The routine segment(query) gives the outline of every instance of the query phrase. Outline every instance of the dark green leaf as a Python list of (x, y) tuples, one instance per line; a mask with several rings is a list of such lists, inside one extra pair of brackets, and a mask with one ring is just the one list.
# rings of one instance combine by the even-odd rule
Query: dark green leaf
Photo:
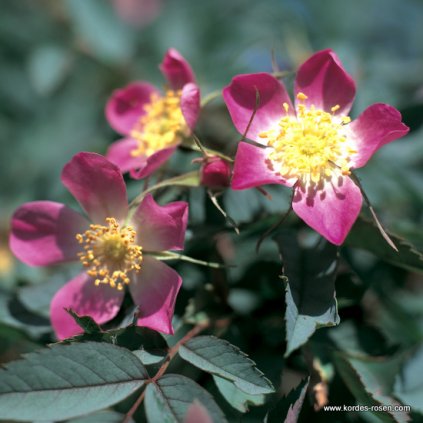
[(277, 405), (266, 415), (265, 423), (296, 423), (298, 419), (305, 397), (309, 382), (309, 378), (306, 378), (294, 389), (285, 397), (278, 401)]
[(326, 241), (321, 241), (315, 248), (301, 248), (294, 234), (289, 232), (283, 232), (274, 237), (278, 245), (284, 265), (284, 274), (289, 280), (286, 290), (286, 335), (287, 343), (286, 356), (306, 342), (319, 327), (338, 325), (340, 320), (338, 315), (334, 284), (338, 260), (338, 248)]
[(224, 378), (234, 383), (241, 391), (252, 395), (273, 393), (274, 389), (270, 381), (255, 367), (255, 363), (251, 360), (235, 346), (224, 340), (211, 336), (199, 336), (190, 340), (180, 347), (179, 352), (181, 357), (195, 366), (205, 371)]
[(423, 256), (421, 252), (417, 251), (415, 247), (400, 237), (388, 232), (389, 236), (395, 244), (399, 251), (397, 252), (390, 247), (380, 233), (376, 225), (371, 221), (360, 217), (356, 222), (346, 240), (346, 244), (350, 246), (363, 249), (370, 252), (381, 259), (400, 267), (416, 272), (423, 272)]
[(249, 405), (256, 405), (256, 406), (264, 404), (265, 400), (265, 394), (251, 395), (245, 393), (235, 386), (235, 384), (231, 382), (226, 379), (213, 375), (213, 378), (217, 387), (222, 395), (229, 404), (240, 412), (244, 413), (249, 410)]
[[(335, 361), (336, 367), (345, 383), (348, 387), (360, 405), (369, 406), (392, 406), (401, 405), (391, 395), (395, 377), (398, 372), (400, 364), (402, 360), (400, 356), (388, 359), (373, 358), (364, 356), (362, 357), (354, 357), (338, 352), (335, 356)], [(373, 415), (382, 422), (396, 422), (401, 423), (409, 421), (409, 417), (407, 413), (403, 411), (391, 411), (387, 412), (377, 411), (372, 411)]]
[(0, 371), (0, 419), (31, 420), (63, 420), (96, 411), (112, 405), (127, 397), (143, 385), (145, 380), (148, 376), (144, 367), (138, 359), (128, 350), (106, 343), (86, 342), (88, 343), (65, 345), (57, 344), (48, 349), (25, 355), (23, 359), (7, 364), (5, 369)]
[(159, 379), (156, 383), (149, 384), (146, 389), (145, 402), (145, 407), (148, 423), (183, 423), (189, 406), (194, 400), (198, 400), (207, 410), (212, 418), (214, 423), (226, 423), (227, 421), (225, 417), (213, 398), (208, 392), (193, 381), (185, 376), (168, 374)]
[(101, 329), (95, 321), (89, 316), (80, 316), (71, 309), (66, 309), (66, 310), (72, 317), (79, 326), (83, 329), (86, 334), (94, 334), (102, 332)]

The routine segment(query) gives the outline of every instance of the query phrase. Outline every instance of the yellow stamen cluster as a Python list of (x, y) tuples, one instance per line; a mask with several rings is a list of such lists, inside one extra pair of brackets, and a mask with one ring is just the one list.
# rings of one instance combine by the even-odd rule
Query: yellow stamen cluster
[(296, 116), (288, 115), (289, 106), (286, 102), (282, 106), (286, 114), (279, 122), (277, 127), (258, 135), (267, 140), (267, 146), (272, 148), (268, 156), (274, 170), (286, 179), (297, 178), (310, 181), (316, 183), (323, 178), (330, 177), (335, 169), (340, 169), (344, 175), (350, 174), (349, 157), (357, 152), (349, 144), (344, 126), (350, 122), (349, 116), (339, 117), (333, 114), (341, 107), (337, 105), (331, 108), (332, 114), (317, 108), (313, 105), (307, 107), (303, 103), (308, 97), (300, 92), (297, 96), (299, 103)]
[(95, 279), (95, 283), (97, 286), (103, 283), (108, 284), (112, 287), (122, 291), (124, 285), (130, 284), (130, 279), (128, 273), (132, 271), (138, 272), (141, 268), (142, 258), (142, 247), (135, 244), (136, 231), (131, 227), (127, 226), (120, 228), (119, 223), (113, 218), (106, 218), (107, 226), (91, 224), (89, 229), (82, 234), (77, 234), (76, 239), (83, 247), (83, 251), (78, 254), (83, 266), (87, 268), (87, 274)]
[(130, 134), (132, 138), (138, 141), (138, 147), (131, 152), (132, 156), (150, 155), (159, 150), (173, 146), (181, 142), (182, 138), (190, 133), (181, 110), (180, 103), (181, 91), (168, 90), (163, 97), (153, 92), (150, 102), (144, 107), (145, 113), (140, 119)]

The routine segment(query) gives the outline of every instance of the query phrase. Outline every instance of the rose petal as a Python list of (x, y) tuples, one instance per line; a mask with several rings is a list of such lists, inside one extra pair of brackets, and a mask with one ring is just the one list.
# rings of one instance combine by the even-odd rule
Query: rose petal
[(191, 67), (184, 57), (175, 49), (171, 48), (166, 53), (162, 62), (159, 67), (164, 76), (173, 90), (177, 90), (182, 89), (184, 85), (191, 82), (195, 82), (195, 77), (193, 71)]
[(62, 204), (48, 201), (38, 201), (24, 204), (16, 210), (12, 218), (11, 224), (10, 247), (15, 256), (26, 264), (34, 266), (42, 266), (77, 260), (77, 254), (81, 249), (74, 235), (85, 231), (89, 224), (83, 216)]
[(390, 105), (378, 103), (370, 106), (355, 120), (348, 126), (350, 133), (354, 143), (354, 147), (357, 153), (352, 155), (351, 162), (351, 167), (358, 168), (364, 166), (371, 157), (379, 148), (388, 143), (404, 136), (409, 132), (409, 128), (401, 122), (401, 115), (399, 111)]
[(188, 83), (183, 87), (181, 97), (181, 110), (187, 124), (190, 129), (194, 131), (200, 112), (200, 92), (199, 88), (196, 84), (192, 83)]
[(129, 286), (131, 294), (135, 304), (139, 306), (139, 318), (136, 324), (167, 334), (173, 334), (172, 320), (176, 298), (182, 283), (182, 279), (177, 272), (165, 264), (149, 256), (144, 256), (140, 272), (135, 275), (135, 279)]
[(134, 156), (130, 153), (137, 149), (138, 145), (137, 141), (131, 138), (125, 138), (111, 144), (107, 152), (106, 157), (109, 161), (119, 167), (120, 171), (123, 173), (129, 172), (130, 170), (143, 168), (147, 163), (145, 156)]
[(177, 147), (173, 147), (161, 150), (160, 150), (151, 155), (147, 157), (143, 156), (146, 160), (144, 165), (140, 166), (139, 168), (133, 169), (130, 172), (131, 177), (135, 179), (141, 179), (146, 177), (150, 175), (166, 162), (171, 156), (173, 154)]
[(339, 175), (317, 187), (316, 184), (303, 187), (299, 185), (295, 190), (292, 206), (295, 213), (311, 227), (332, 243), (338, 245), (342, 244), (356, 219), (360, 211), (362, 203), (362, 196), (360, 190), (357, 186), (350, 178)]
[(122, 175), (117, 166), (108, 161), (105, 157), (95, 153), (90, 153), (82, 152), (75, 155), (65, 166), (62, 172), (62, 181), (65, 186), (74, 196), (89, 216), (93, 222), (100, 223), (104, 223), (106, 217), (113, 217), (119, 220), (126, 218), (128, 208), (126, 191), (126, 187)]
[(133, 216), (132, 223), (137, 230), (137, 243), (142, 246), (145, 251), (155, 251), (178, 250), (183, 249), (188, 216), (188, 203), (180, 201), (174, 202), (161, 206), (156, 203), (151, 194), (147, 194)]
[(102, 324), (111, 320), (116, 316), (120, 308), (124, 295), (124, 290), (118, 290), (105, 284), (95, 285), (93, 279), (89, 277), (86, 273), (82, 273), (65, 284), (55, 295), (52, 300), (50, 309), (52, 325), (55, 331), (56, 335), (60, 340), (74, 336), (83, 332), (83, 330), (65, 310), (65, 308), (70, 308), (80, 316), (89, 316), (94, 319), (97, 324)]
[(339, 109), (335, 111), (335, 114), (348, 114), (354, 100), (355, 94), (355, 82), (351, 77), (344, 69), (337, 55), (330, 48), (316, 53), (300, 66), (295, 81), (295, 94), (304, 93), (308, 98), (303, 102), (307, 105), (313, 105), (317, 108), (330, 112), (332, 107), (339, 105)]
[(141, 116), (145, 114), (145, 105), (150, 102), (152, 94), (155, 93), (160, 94), (156, 87), (146, 82), (133, 82), (125, 87), (114, 91), (106, 105), (105, 111), (106, 117), (111, 127), (117, 132), (123, 135), (129, 135), (134, 126), (139, 120)]
[(245, 142), (240, 142), (237, 151), (234, 163), (233, 176), (231, 184), (232, 189), (239, 190), (269, 184), (281, 184), (287, 186), (291, 186), (295, 184), (296, 179), (286, 180), (272, 170), (271, 163), (267, 157), (269, 149), (254, 146)]
[(265, 73), (258, 73), (256, 74), (247, 74), (235, 76), (232, 81), (223, 91), (223, 97), (227, 106), (233, 122), (237, 130), (244, 135), (253, 114), (256, 109), (256, 112), (246, 135), (247, 138), (263, 143), (263, 139), (257, 136), (262, 132), (270, 129), (276, 124), (286, 112), (283, 107), (283, 103), (287, 103), (289, 108), (288, 113), (293, 114), (294, 110), (290, 99), (283, 84), (269, 74)]

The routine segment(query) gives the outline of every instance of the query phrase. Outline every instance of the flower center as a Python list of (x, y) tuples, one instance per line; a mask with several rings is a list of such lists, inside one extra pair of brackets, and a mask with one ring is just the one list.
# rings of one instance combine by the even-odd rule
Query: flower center
[(107, 226), (91, 224), (89, 229), (82, 234), (77, 234), (76, 239), (83, 247), (83, 252), (77, 253), (83, 265), (87, 270), (87, 274), (95, 279), (95, 283), (98, 287), (102, 282), (108, 284), (112, 287), (122, 291), (124, 285), (131, 283), (128, 274), (131, 270), (137, 272), (141, 269), (142, 257), (142, 247), (135, 244), (136, 232), (131, 226), (120, 227), (115, 218), (106, 218)]
[(333, 114), (341, 107), (337, 105), (331, 108), (332, 114), (316, 108), (313, 104), (307, 108), (303, 102), (308, 97), (300, 92), (297, 97), (300, 101), (296, 116), (288, 115), (289, 105), (286, 103), (282, 104), (286, 114), (278, 123), (277, 127), (258, 135), (262, 138), (267, 139), (267, 146), (272, 148), (268, 156), (274, 170), (286, 179), (295, 178), (317, 182), (322, 178), (330, 177), (335, 169), (340, 169), (344, 175), (350, 174), (350, 156), (357, 152), (349, 145), (346, 135), (345, 126), (352, 120), (347, 116), (340, 117)]
[(144, 106), (145, 113), (139, 120), (130, 134), (132, 138), (138, 141), (138, 147), (130, 153), (134, 157), (144, 155), (148, 156), (159, 150), (176, 145), (181, 142), (182, 138), (188, 135), (189, 131), (181, 110), (180, 103), (181, 91), (168, 90), (164, 97), (153, 92), (149, 103)]

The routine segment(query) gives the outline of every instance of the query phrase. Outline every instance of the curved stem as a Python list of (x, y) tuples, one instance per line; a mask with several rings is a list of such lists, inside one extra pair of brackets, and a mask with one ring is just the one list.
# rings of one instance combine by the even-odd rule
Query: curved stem
[(201, 101), (201, 107), (203, 107), (215, 99), (221, 96), (221, 90), (216, 90), (206, 95)]

